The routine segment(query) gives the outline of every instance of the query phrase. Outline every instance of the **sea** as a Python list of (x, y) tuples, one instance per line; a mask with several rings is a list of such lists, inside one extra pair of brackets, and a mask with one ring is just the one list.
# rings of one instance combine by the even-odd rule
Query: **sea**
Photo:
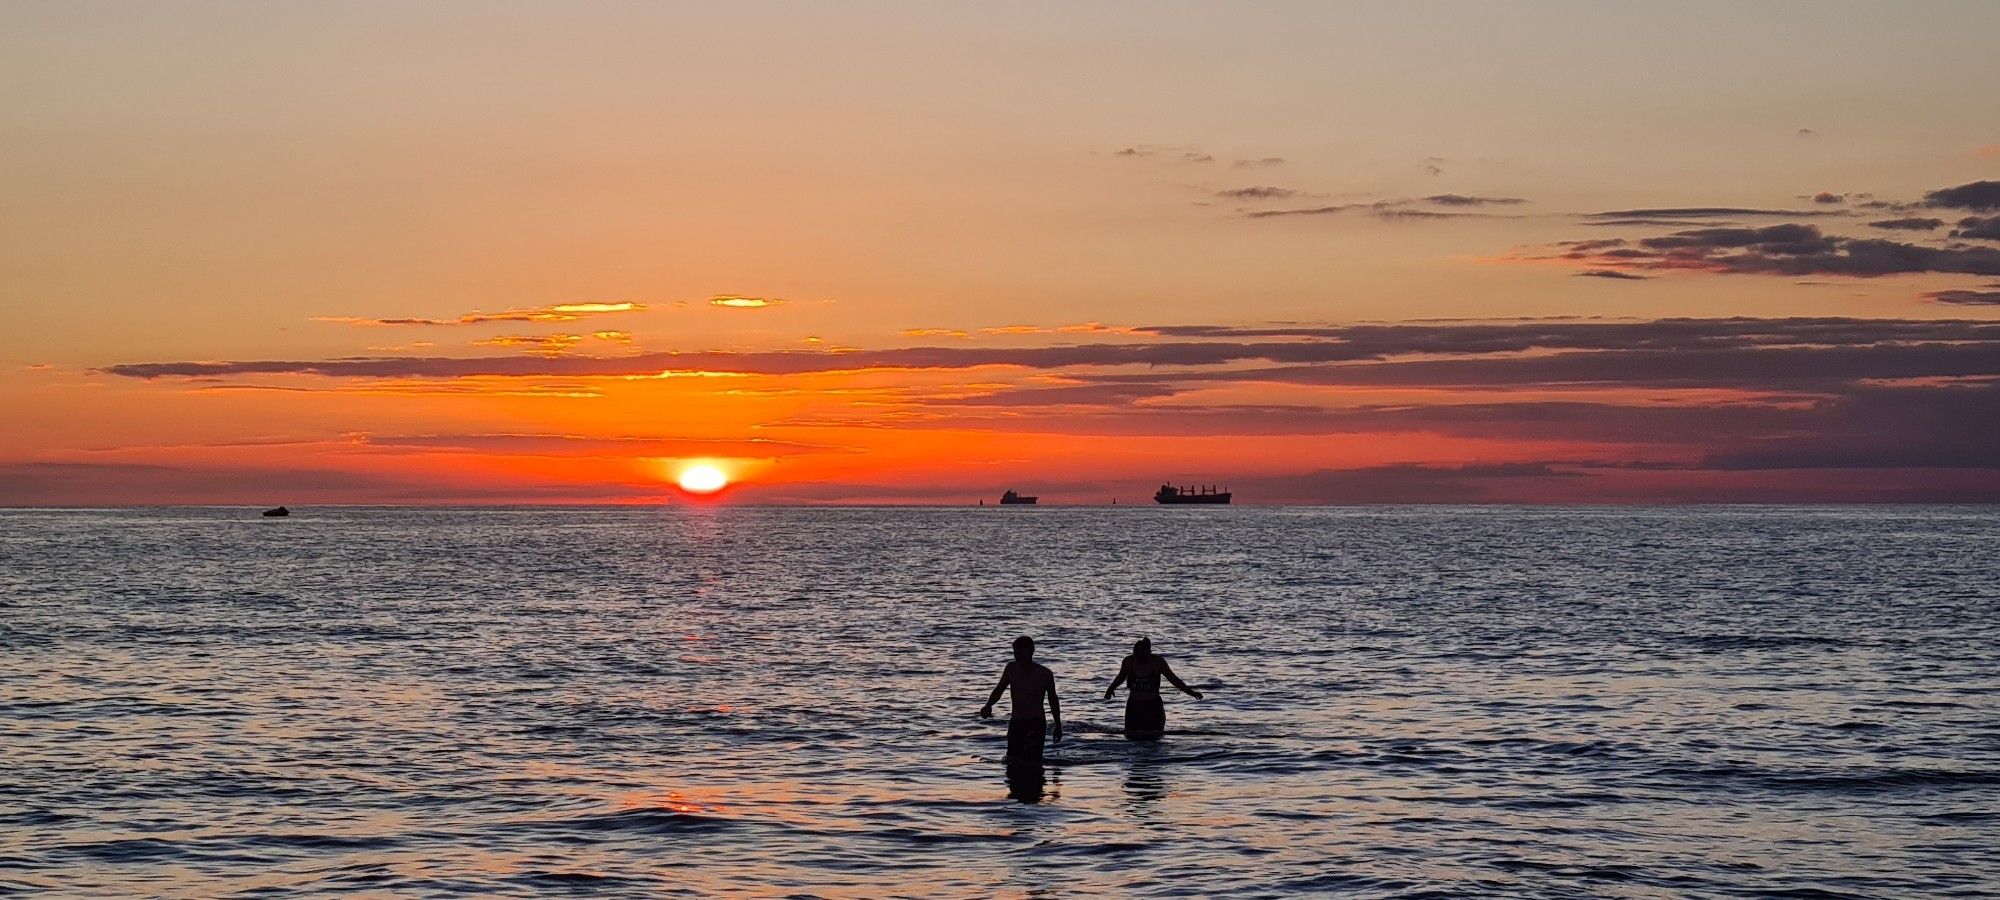
[[(0, 511), (0, 893), (94, 896), (499, 896), (1066, 897), (1070, 896), (1955, 897), (2000, 896), (2000, 508), (1971, 506), (1759, 507), (761, 507), (302, 508), (279, 520), (239, 507)], [(990, 721), (976, 715), (1023, 633), (1056, 676), (1065, 733), (1039, 772), (1010, 774), (1002, 762), (1008, 704)], [(1121, 735), (1123, 699), (1103, 697), (1123, 656), (1142, 635), (1204, 699), (1169, 693), (1167, 738), (1140, 744)]]

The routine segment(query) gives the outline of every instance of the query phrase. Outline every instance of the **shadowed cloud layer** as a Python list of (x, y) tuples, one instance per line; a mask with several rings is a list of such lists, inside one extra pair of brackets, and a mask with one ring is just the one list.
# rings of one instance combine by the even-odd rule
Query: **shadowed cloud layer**
[[(283, 390), (338, 390), (339, 383), (499, 387), (551, 377), (611, 389), (623, 379), (718, 395), (745, 387), (739, 379), (655, 379), (662, 373), (718, 373), (780, 379), (812, 374), (818, 381), (749, 382), (750, 395), (766, 388), (826, 398), (771, 417), (767, 442), (484, 433), (368, 437), (358, 445), (370, 453), (608, 460), (710, 455), (771, 460), (867, 459), (868, 431), (1011, 435), (1031, 441), (1181, 441), (1234, 436), (1261, 441), (1321, 440), (1360, 456), (1347, 468), (1312, 459), (1291, 476), (1267, 467), (1231, 477), (1266, 501), (1399, 502), (1547, 499), (2000, 499), (2000, 321), (1797, 317), (1611, 320), (1578, 318), (1329, 324), (1087, 326), (1116, 339), (1040, 346), (907, 346), (856, 350), (707, 351), (626, 356), (383, 356), (340, 359), (139, 363), (110, 367), (109, 373), (141, 379), (194, 379), (200, 390), (263, 386), (281, 376)], [(1698, 237), (1699, 246), (1811, 246), (1825, 238), (1806, 225)], [(1610, 239), (1571, 245), (1584, 254), (1635, 248), (1632, 242)], [(771, 497), (810, 498), (827, 486), (773, 485)], [(1987, 302), (1970, 292), (1934, 292), (1933, 300), (1970, 306)], [(897, 485), (856, 485), (847, 496), (894, 497)], [(981, 374), (947, 382), (917, 373), (971, 370)], [(1781, 473), (1841, 471), (1836, 484)], [(1679, 251), (1688, 235), (1671, 235), (1659, 252)]]
[[(281, 374), (385, 378), (446, 378), (476, 376), (645, 376), (667, 371), (716, 371), (761, 374), (790, 374), (878, 369), (954, 369), (996, 365), (1042, 369), (1124, 366), (1213, 366), (1250, 361), (1304, 364), (1378, 362), (1412, 354), (1493, 355), (1535, 350), (1628, 351), (1628, 360), (1652, 352), (1746, 351), (1803, 356), (1838, 351), (1885, 354), (1923, 343), (1949, 344), (1954, 351), (1978, 349), (1990, 355), (2000, 324), (1963, 320), (1793, 319), (1672, 319), (1647, 322), (1559, 321), (1371, 324), (1332, 326), (1239, 327), (1215, 325), (1154, 326), (1137, 332), (1182, 340), (1025, 347), (915, 347), (843, 351), (712, 351), (638, 354), (621, 357), (443, 357), (393, 356), (308, 360), (138, 363), (110, 366), (104, 371), (127, 377), (216, 377)], [(1503, 367), (1549, 366), (1572, 357), (1560, 355), (1519, 359), (1398, 361), (1398, 366), (1430, 366), (1440, 371), (1479, 364)], [(1349, 367), (1348, 377), (1367, 378), (1362, 367)]]

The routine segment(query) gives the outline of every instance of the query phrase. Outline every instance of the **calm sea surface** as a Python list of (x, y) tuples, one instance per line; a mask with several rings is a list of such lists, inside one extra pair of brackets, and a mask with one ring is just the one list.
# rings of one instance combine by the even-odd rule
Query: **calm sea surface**
[[(2000, 508), (790, 509), (305, 509), (282, 521), (234, 508), (0, 512), (0, 891), (209, 896), (237, 893), (532, 894), (556, 891), (874, 896), (1135, 894), (1158, 895), (1911, 896), (2000, 894)], [(1043, 785), (1007, 782), (1000, 761), (1006, 723), (974, 717), (1018, 633), (1032, 633), (1059, 681), (1071, 736), (1053, 752)], [(1123, 702), (1100, 699), (1130, 641), (1145, 634), (1206, 700), (1169, 696), (1169, 739), (1138, 746), (1119, 737)]]

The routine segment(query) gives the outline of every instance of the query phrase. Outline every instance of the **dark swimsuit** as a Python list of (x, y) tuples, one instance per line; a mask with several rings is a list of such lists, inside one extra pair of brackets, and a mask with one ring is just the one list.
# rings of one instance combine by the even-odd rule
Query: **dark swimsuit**
[(1008, 746), (1006, 761), (1010, 766), (1029, 765), (1038, 765), (1042, 762), (1046, 729), (1046, 721), (1039, 717), (1032, 718), (1017, 715), (1008, 722)]
[(1164, 706), (1160, 691), (1160, 674), (1157, 669), (1147, 673), (1134, 673), (1129, 676), (1129, 691), (1125, 714), (1125, 730), (1127, 738), (1137, 740), (1158, 740), (1164, 733)]

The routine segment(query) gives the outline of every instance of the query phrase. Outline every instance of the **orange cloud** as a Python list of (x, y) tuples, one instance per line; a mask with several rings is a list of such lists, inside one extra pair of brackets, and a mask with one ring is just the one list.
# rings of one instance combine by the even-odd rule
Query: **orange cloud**
[(723, 308), (763, 308), (781, 304), (783, 300), (772, 298), (753, 297), (729, 295), (717, 295), (708, 301), (711, 306)]
[(645, 304), (630, 302), (594, 303), (576, 303), (507, 310), (490, 313), (475, 310), (455, 318), (445, 319), (411, 317), (369, 318), (365, 317), (325, 316), (312, 317), (312, 321), (343, 324), (366, 327), (401, 326), (451, 326), (472, 325), (493, 322), (558, 322), (573, 321), (587, 316), (623, 312), (640, 312), (646, 309)]
[(527, 352), (539, 355), (554, 356), (559, 355), (571, 349), (583, 339), (580, 335), (558, 333), (547, 335), (504, 335), (473, 341), (475, 345), (485, 346), (518, 347)]
[(1111, 326), (1096, 322), (1089, 322), (1049, 327), (1026, 325), (1015, 325), (983, 328), (983, 332), (991, 334), (1038, 334), (1083, 333), (1130, 334), (1142, 333), (1132, 327)]

